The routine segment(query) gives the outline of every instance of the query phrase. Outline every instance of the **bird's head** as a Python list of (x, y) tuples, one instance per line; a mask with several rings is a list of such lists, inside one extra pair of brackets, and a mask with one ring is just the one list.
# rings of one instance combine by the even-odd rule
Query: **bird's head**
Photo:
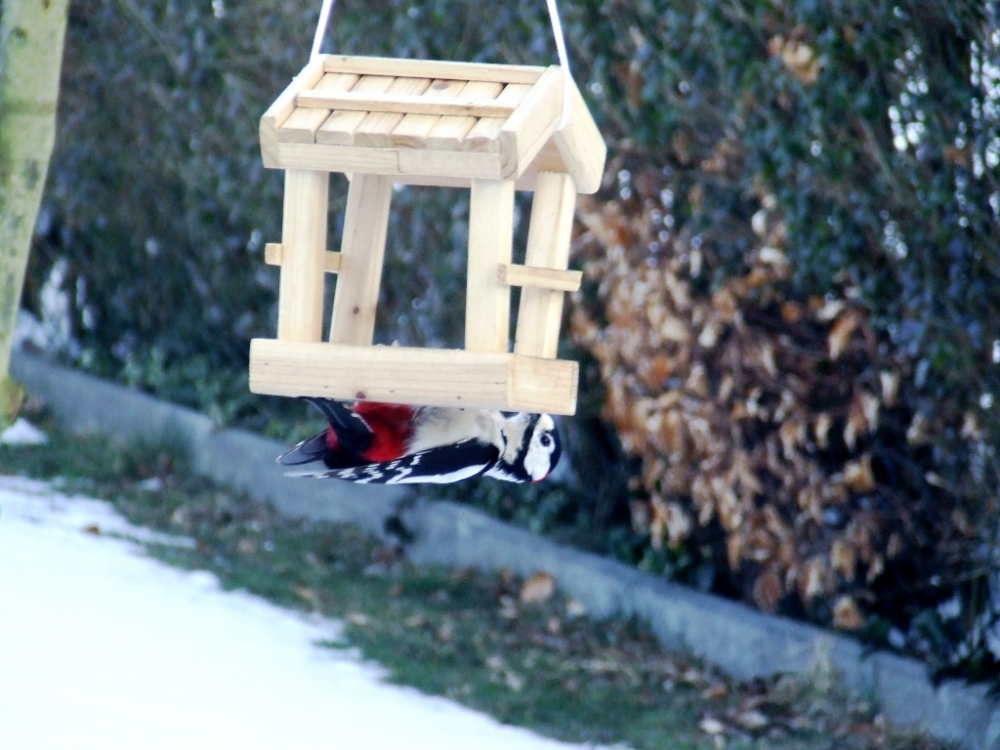
[(486, 473), (493, 477), (515, 482), (538, 482), (548, 476), (558, 463), (562, 451), (559, 435), (554, 419), (549, 414), (531, 414), (519, 413), (505, 419), (502, 428), (506, 444), (505, 449), (497, 465)]

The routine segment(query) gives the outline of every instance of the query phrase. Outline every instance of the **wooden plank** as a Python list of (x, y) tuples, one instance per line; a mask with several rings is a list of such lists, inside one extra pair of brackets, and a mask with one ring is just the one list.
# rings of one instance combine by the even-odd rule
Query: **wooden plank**
[[(525, 266), (566, 269), (568, 262), (576, 195), (575, 183), (569, 175), (557, 173), (539, 173), (531, 212)], [(556, 358), (565, 292), (532, 286), (522, 289), (519, 307), (514, 353), (549, 358)]]
[[(354, 144), (359, 146), (372, 147), (390, 147), (394, 145), (390, 134), (397, 125), (401, 122), (405, 115), (397, 112), (380, 111), (370, 113), (354, 132)], [(431, 83), (431, 79), (402, 77), (396, 79), (387, 91), (386, 96), (408, 95), (421, 95), (427, 90)]]
[(559, 66), (551, 66), (521, 101), (514, 112), (501, 127), (498, 141), (503, 159), (513, 165), (513, 175), (521, 175), (556, 130), (561, 114), (563, 98), (563, 75)]
[(567, 125), (554, 133), (535, 158), (530, 170), (540, 172), (550, 171), (570, 173), (573, 177), (580, 194), (592, 194), (600, 188), (605, 164), (607, 147), (596, 125), (578, 88), (574, 84), (571, 91), (571, 113)]
[[(514, 110), (514, 106), (497, 102), (489, 98), (480, 98), (465, 96), (452, 100), (440, 99), (428, 99), (418, 95), (364, 93), (355, 91), (343, 92), (330, 92), (310, 90), (300, 92), (296, 100), (299, 107), (319, 108), (329, 110), (345, 110), (371, 112), (385, 112), (429, 114), (448, 116), (495, 117), (507, 118)], [(485, 84), (491, 86), (499, 86), (499, 84)]]
[(459, 62), (337, 55), (326, 55), (322, 57), (326, 71), (355, 73), (363, 75), (419, 76), (434, 79), (451, 79), (465, 81), (479, 80), (506, 83), (533, 83), (543, 74), (544, 67)]
[[(465, 142), (471, 144), (480, 141), (491, 141), (497, 138), (504, 123), (504, 118), (484, 118), (479, 119), (472, 129), (465, 135)], [(526, 84), (508, 84), (497, 97), (496, 101), (512, 104), (516, 108), (530, 91), (532, 87)]]
[(465, 350), (472, 352), (507, 352), (509, 345), (510, 287), (500, 283), (497, 273), (498, 264), (510, 264), (512, 251), (514, 190), (513, 181), (476, 180), (471, 185), (465, 333)]
[(428, 184), (434, 184), (434, 178), (443, 178), (441, 185), (450, 187), (453, 178), (468, 180), (473, 178), (502, 179), (508, 176), (509, 166), (502, 165), (498, 153), (454, 152), (442, 152), (410, 148), (375, 149), (342, 145), (279, 143), (276, 152), (276, 165), (286, 169), (309, 169), (343, 173), (359, 172), (400, 176), (418, 176)]
[[(394, 185), (405, 185), (471, 189), (472, 177), (442, 176), (432, 176), (416, 174), (401, 174), (394, 176)], [(537, 175), (529, 170), (515, 181), (515, 191), (534, 192), (536, 180)]]
[(329, 175), (325, 172), (301, 170), (287, 170), (285, 177), (282, 246), (282, 261), (279, 285), (278, 338), (285, 341), (321, 341), (324, 282), (324, 255), (326, 251)]
[(401, 150), (398, 155), (399, 160), (398, 169), (399, 174), (468, 178), (472, 180), (477, 179), (502, 180), (508, 176), (509, 169), (502, 164), (498, 153), (457, 152), (424, 150)]
[[(425, 138), (442, 117), (438, 115), (416, 114), (406, 114), (391, 134), (393, 145), (409, 147), (423, 147)], [(436, 79), (423, 94), (424, 98), (431, 99), (445, 99), (454, 98), (461, 94), (466, 82), (460, 80)]]
[[(284, 142), (313, 143), (318, 129), (329, 116), (330, 111), (321, 109), (314, 109), (296, 108), (279, 128), (278, 133), (280, 140)], [(315, 85), (314, 90), (335, 91), (348, 91), (358, 82), (358, 76), (353, 74), (327, 73)]]
[(372, 343), (383, 264), (385, 244), (393, 184), (390, 176), (355, 173), (350, 181), (341, 249), (341, 266), (335, 293), (330, 334), (331, 343), (368, 346)]
[[(330, 172), (350, 173), (354, 171), (384, 174), (395, 174), (399, 172), (399, 161), (397, 152), (389, 150), (358, 149), (350, 145), (329, 145), (321, 143), (313, 144), (279, 143), (276, 155), (277, 162), (282, 168), (321, 169)], [(317, 133), (317, 141), (324, 137), (325, 123)]]
[[(340, 110), (332, 112), (316, 133), (316, 144), (352, 144), (354, 132), (367, 116), (367, 112), (355, 110)], [(395, 79), (390, 76), (362, 76), (350, 91), (363, 95), (371, 95), (384, 93), (392, 84)]]
[(532, 358), (500, 353), (472, 353), (459, 350), (443, 350), (380, 346), (367, 347), (319, 343), (284, 342), (271, 339), (253, 339), (250, 346), (250, 389), (253, 393), (286, 396), (310, 396), (343, 399), (363, 399), (419, 405), (529, 411), (571, 415), (575, 410), (578, 365), (574, 362)]
[[(281, 266), (283, 259), (283, 245), (280, 243), (265, 243), (265, 263), (268, 265)], [(341, 263), (341, 253), (327, 250), (324, 255), (324, 259), (323, 268), (326, 273), (338, 273)]]
[[(424, 140), (424, 146), (429, 149), (457, 151), (461, 149), (466, 135), (476, 125), (477, 117), (469, 116), (447, 116), (440, 119), (429, 132)], [(503, 89), (503, 84), (496, 82), (470, 81), (463, 87), (461, 96), (492, 100), (500, 94)], [(495, 115), (505, 118), (514, 110), (510, 108), (507, 114)]]
[(498, 267), (499, 280), (503, 283), (513, 287), (527, 287), (564, 292), (574, 292), (578, 290), (582, 282), (582, 272), (555, 268), (539, 267), (531, 267), (524, 265), (512, 264), (508, 265), (502, 264)]
[(295, 108), (295, 101), (299, 92), (314, 85), (324, 74), (324, 64), (322, 59), (317, 58), (306, 65), (262, 115), (259, 126), (259, 135), (264, 166), (270, 168), (276, 167), (275, 158), (278, 140), (278, 130)]
[(578, 394), (579, 366), (577, 362), (572, 361), (532, 357), (514, 353), (512, 360), (512, 370), (507, 409), (532, 413), (545, 413), (567, 415), (575, 414)]

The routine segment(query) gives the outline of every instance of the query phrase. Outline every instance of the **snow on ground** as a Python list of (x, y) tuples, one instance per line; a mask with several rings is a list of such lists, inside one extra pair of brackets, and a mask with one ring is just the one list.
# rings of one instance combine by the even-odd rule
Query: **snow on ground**
[(32, 424), (22, 417), (18, 417), (15, 422), (3, 431), (0, 435), (0, 444), (21, 445), (38, 445), (47, 443), (48, 439), (47, 435)]
[[(244, 593), (222, 591), (211, 573), (179, 571), (145, 556), (134, 539), (150, 538), (151, 532), (131, 526), (105, 502), (60, 494), (48, 483), (0, 475), (0, 747), (6, 750), (156, 748), (186, 749), (325, 748), (356, 750), (395, 748), (549, 750), (571, 747), (507, 725), (445, 700), (380, 682), (378, 671), (348, 651), (324, 649), (312, 644), (321, 639), (338, 639), (338, 622), (301, 617)], [(189, 539), (154, 537), (159, 540), (187, 545)]]

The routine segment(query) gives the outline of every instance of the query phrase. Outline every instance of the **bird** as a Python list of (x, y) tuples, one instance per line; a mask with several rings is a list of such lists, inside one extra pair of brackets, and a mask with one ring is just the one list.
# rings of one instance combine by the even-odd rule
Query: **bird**
[(277, 457), (278, 464), (293, 466), (322, 462), (322, 469), (289, 472), (289, 476), (333, 478), (364, 484), (454, 483), (478, 475), (517, 483), (538, 482), (547, 477), (555, 467), (561, 455), (561, 444), (555, 420), (549, 414), (511, 413), (481, 409), (415, 406), (368, 401), (350, 403), (326, 398), (304, 397), (306, 401), (320, 411), (327, 420), (328, 427)]

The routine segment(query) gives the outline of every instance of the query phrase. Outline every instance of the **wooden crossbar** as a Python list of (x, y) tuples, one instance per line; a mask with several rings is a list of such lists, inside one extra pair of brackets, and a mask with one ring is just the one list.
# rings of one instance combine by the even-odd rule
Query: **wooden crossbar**
[(417, 95), (393, 94), (368, 94), (364, 93), (311, 90), (299, 92), (296, 100), (297, 106), (333, 110), (342, 110), (374, 112), (392, 112), (408, 114), (420, 114), (501, 118), (507, 118), (514, 110), (516, 105), (506, 102), (482, 98), (439, 99)]
[(422, 349), (391, 346), (350, 346), (322, 342), (314, 343), (287, 342), (270, 339), (252, 339), (250, 349), (249, 388), (254, 393), (287, 396), (314, 396), (344, 399), (364, 399), (399, 403), (498, 409), (539, 413), (572, 414), (576, 411), (578, 367), (577, 362), (503, 353), (477, 353), (459, 350)]
[(537, 288), (565, 292), (575, 292), (580, 288), (582, 281), (582, 271), (551, 268), (532, 267), (516, 264), (499, 264), (498, 271), (500, 282), (509, 286)]
[(326, 72), (342, 72), (366, 75), (399, 75), (403, 72), (423, 77), (469, 81), (494, 81), (504, 83), (534, 83), (544, 71), (542, 67), (425, 60), (412, 60), (392, 58), (334, 55), (325, 55), (320, 58)]
[[(282, 266), (283, 248), (282, 243), (265, 243), (265, 263), (269, 265), (278, 266)], [(338, 273), (341, 266), (341, 253), (333, 251), (326, 251), (324, 258), (324, 271), (328, 273)]]

